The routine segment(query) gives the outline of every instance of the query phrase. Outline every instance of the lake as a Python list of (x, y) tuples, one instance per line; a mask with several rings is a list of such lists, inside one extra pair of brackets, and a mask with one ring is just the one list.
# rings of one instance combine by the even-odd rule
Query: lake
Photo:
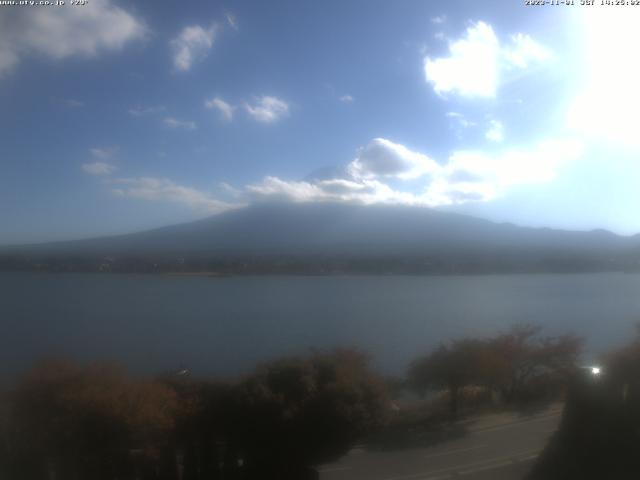
[(371, 353), (375, 365), (387, 373), (402, 373), (410, 361), (442, 340), (467, 335), (490, 335), (521, 321), (541, 324), (549, 334), (571, 332), (587, 337), (588, 357), (627, 340), (634, 334), (634, 324), (640, 320), (640, 275), (619, 273), (597, 274), (558, 274), (463, 276), (339, 276), (323, 277), (269, 276), (217, 278), (139, 275), (0, 273), (0, 377), (6, 381), (23, 371), (34, 359), (46, 355), (67, 355), (80, 360), (116, 360), (141, 373), (156, 373), (186, 365), (197, 374), (229, 375), (248, 371), (257, 362), (283, 354), (304, 352), (313, 347), (357, 346)]

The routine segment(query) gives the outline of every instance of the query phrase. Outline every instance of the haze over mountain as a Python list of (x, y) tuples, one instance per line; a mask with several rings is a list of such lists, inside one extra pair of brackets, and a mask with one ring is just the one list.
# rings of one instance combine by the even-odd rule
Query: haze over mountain
[(0, 250), (0, 267), (5, 269), (112, 270), (114, 265), (127, 259), (117, 271), (140, 271), (139, 263), (151, 262), (159, 271), (193, 271), (222, 270), (238, 273), (239, 263), (248, 272), (282, 271), (328, 273), (337, 271), (398, 272), (536, 271), (613, 270), (634, 268), (640, 247), (640, 238), (620, 236), (604, 230), (584, 232), (522, 227), (424, 208), (400, 206), (363, 206), (327, 203), (270, 203), (255, 205), (222, 213), (202, 220), (128, 235), (34, 245), (6, 247)]

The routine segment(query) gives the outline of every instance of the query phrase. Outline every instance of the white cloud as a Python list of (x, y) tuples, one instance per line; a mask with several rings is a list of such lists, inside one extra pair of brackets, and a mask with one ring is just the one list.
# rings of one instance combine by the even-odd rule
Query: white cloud
[(479, 22), (467, 29), (466, 37), (449, 44), (450, 57), (436, 58), (424, 57), (424, 68), (427, 81), (433, 85), (436, 93), (440, 94), (454, 91), (465, 96), (494, 96), (497, 82), (497, 65), (499, 50), (499, 42), (492, 28), (484, 22)]
[(342, 102), (347, 104), (355, 102), (354, 101), (354, 97), (350, 95), (346, 94), (346, 95), (341, 96), (339, 100)]
[(173, 117), (164, 117), (164, 124), (168, 127), (174, 129), (196, 130), (197, 126), (196, 123), (192, 121), (179, 120)]
[(317, 181), (316, 184), (325, 192), (329, 194), (340, 195), (352, 194), (373, 193), (375, 190), (376, 181), (357, 181), (340, 178), (334, 178), (332, 179), (326, 179)]
[(128, 112), (131, 115), (136, 117), (150, 115), (159, 113), (165, 110), (164, 106), (159, 105), (157, 106), (152, 106), (148, 107), (136, 106), (129, 109)]
[(431, 22), (434, 24), (441, 24), (445, 23), (446, 19), (446, 16), (444, 15), (438, 15), (440, 16), (435, 16), (431, 18)]
[[(153, 201), (175, 202), (211, 214), (246, 205), (253, 200), (277, 198), (294, 202), (340, 202), (356, 204), (393, 204), (434, 207), (470, 202), (489, 201), (504, 194), (513, 186), (552, 181), (563, 166), (579, 157), (582, 152), (582, 143), (568, 139), (545, 140), (530, 148), (506, 149), (497, 152), (475, 151), (455, 151), (441, 166), (425, 155), (383, 138), (376, 138), (358, 151), (357, 158), (345, 167), (331, 169), (333, 175), (304, 181), (292, 181), (269, 175), (260, 181), (237, 188), (225, 182), (218, 183), (219, 193), (232, 201), (224, 201), (209, 193), (179, 184), (166, 178), (148, 177), (122, 178), (106, 181), (116, 195)], [(83, 165), (83, 170), (94, 175), (109, 175), (114, 167), (102, 162)]]
[(172, 52), (174, 68), (178, 71), (184, 72), (190, 70), (194, 62), (203, 60), (207, 55), (209, 51), (212, 47), (219, 27), (214, 23), (207, 29), (197, 25), (186, 27), (182, 30), (180, 34), (170, 42), (170, 47)]
[(300, 203), (307, 202), (324, 202), (328, 201), (361, 204), (376, 204), (380, 203), (414, 205), (427, 205), (423, 199), (416, 195), (405, 192), (395, 191), (387, 185), (377, 180), (365, 180), (355, 181), (338, 178), (314, 182), (300, 181), (289, 181), (268, 175), (260, 182), (249, 185), (245, 188), (250, 195), (259, 199), (264, 198), (276, 198)]
[(489, 128), (485, 134), (485, 138), (490, 141), (495, 142), (503, 142), (504, 138), (503, 126), (501, 122), (496, 120), (491, 120)]
[(351, 181), (344, 179), (332, 179), (315, 182), (295, 181), (288, 181), (272, 176), (268, 176), (258, 183), (249, 185), (245, 188), (252, 196), (260, 198), (277, 198), (295, 202), (320, 202), (327, 201), (364, 204), (387, 203), (415, 205), (424, 204), (419, 198), (409, 193), (395, 191), (385, 184), (376, 180)]
[(547, 49), (536, 42), (528, 35), (519, 33), (511, 37), (511, 44), (503, 48), (503, 53), (508, 63), (519, 68), (526, 68), (532, 64), (545, 62), (551, 58), (551, 52)]
[(454, 120), (457, 125), (463, 128), (469, 128), (473, 127), (477, 125), (476, 123), (472, 121), (467, 119), (464, 115), (458, 112), (451, 111), (446, 113), (445, 116)]
[(71, 57), (96, 57), (100, 51), (114, 51), (122, 49), (127, 42), (144, 37), (147, 30), (142, 22), (123, 9), (112, 4), (110, 0), (98, 0), (80, 8), (10, 8), (0, 14), (0, 77), (14, 69), (23, 57), (36, 54), (59, 60)]
[(109, 175), (114, 172), (117, 168), (113, 165), (105, 162), (96, 161), (98, 162), (88, 163), (82, 164), (81, 169), (86, 173), (92, 175)]
[(424, 57), (424, 68), (426, 81), (431, 84), (438, 95), (453, 93), (467, 97), (494, 97), (504, 72), (514, 68), (525, 69), (533, 64), (543, 62), (551, 58), (551, 53), (527, 35), (519, 34), (513, 35), (505, 46), (501, 44), (492, 27), (486, 23), (481, 21), (471, 25), (467, 30), (464, 37), (449, 43), (449, 56), (437, 58)]
[(476, 186), (485, 191), (503, 192), (506, 187), (524, 184), (549, 182), (555, 178), (559, 169), (565, 164), (578, 158), (582, 153), (582, 144), (576, 140), (564, 139), (562, 140), (547, 140), (539, 143), (531, 149), (509, 149), (497, 154), (489, 154), (478, 151), (456, 151), (450, 157), (444, 169), (445, 173), (443, 177), (449, 185), (463, 185), (467, 187)]
[[(447, 38), (444, 32), (440, 31), (433, 33), (433, 38), (441, 42), (443, 42), (447, 40)], [(424, 55), (428, 50), (426, 47), (422, 49), (420, 53)]]
[(218, 97), (215, 97), (210, 100), (205, 101), (205, 107), (211, 109), (216, 109), (220, 111), (224, 119), (228, 121), (232, 120), (234, 112), (237, 107), (230, 104)]
[(139, 177), (135, 178), (124, 178), (116, 179), (111, 182), (115, 187), (111, 190), (115, 195), (142, 199), (150, 201), (161, 201), (177, 203), (185, 205), (191, 208), (211, 213), (217, 213), (234, 208), (242, 207), (244, 204), (236, 203), (230, 203), (218, 200), (208, 193), (189, 187), (178, 184), (166, 178), (144, 177)]
[(437, 163), (425, 155), (420, 153), (414, 152), (401, 145), (382, 138), (375, 138), (366, 146), (360, 149), (356, 158), (348, 165), (348, 171), (353, 177), (362, 179), (387, 178), (410, 179), (437, 172), (439, 168)]
[(73, 99), (66, 99), (65, 104), (67, 106), (71, 108), (79, 108), (84, 106), (84, 103), (80, 101)]
[(289, 105), (284, 100), (271, 96), (262, 96), (252, 105), (245, 103), (244, 107), (248, 114), (255, 120), (264, 123), (273, 123), (286, 116), (289, 114)]
[(241, 198), (243, 195), (243, 191), (240, 189), (234, 187), (228, 183), (226, 182), (219, 182), (219, 185), (223, 192), (235, 198)]
[(227, 12), (225, 15), (226, 20), (230, 27), (237, 31), (238, 29), (238, 25), (237, 20), (234, 14)]
[(2, 36), (0, 33), (0, 78), (4, 75), (13, 70), (13, 69), (19, 62), (19, 58), (17, 53), (11, 45), (9, 40), (2, 40)]
[[(368, 163), (376, 173), (363, 176), (359, 172), (347, 178), (337, 178), (303, 181), (289, 181), (273, 176), (266, 177), (260, 182), (248, 185), (245, 190), (254, 197), (275, 197), (297, 202), (333, 201), (364, 204), (384, 203), (435, 207), (477, 201), (488, 201), (506, 193), (509, 188), (516, 185), (550, 182), (554, 179), (563, 165), (578, 158), (582, 152), (582, 144), (573, 140), (550, 140), (541, 142), (530, 149), (510, 149), (495, 153), (476, 151), (455, 151), (442, 167), (429, 159), (426, 155), (411, 151), (403, 146), (384, 139), (375, 139), (359, 152), (359, 157), (371, 146), (382, 151), (372, 156), (386, 156), (389, 149), (392, 155), (400, 155), (403, 160), (387, 159)], [(429, 176), (420, 177), (423, 186), (417, 190), (406, 187), (396, 181), (415, 179), (413, 175), (401, 177), (402, 173), (413, 170), (415, 162), (421, 166), (420, 171), (428, 170)], [(395, 188), (385, 182), (395, 179)]]
[(104, 160), (111, 158), (116, 154), (117, 148), (115, 147), (103, 148), (105, 147), (94, 147), (89, 149), (90, 154), (95, 158), (99, 159)]
[(463, 203), (474, 202), (489, 201), (497, 197), (499, 193), (497, 187), (493, 184), (489, 182), (470, 181), (466, 182), (449, 182), (446, 177), (438, 178), (428, 185), (421, 197), (423, 204), (432, 207), (465, 204)]
[(259, 196), (280, 197), (295, 201), (310, 201), (327, 199), (328, 198), (320, 187), (310, 182), (300, 181), (286, 181), (274, 176), (267, 176), (260, 182), (256, 184), (250, 184), (245, 188), (251, 193)]

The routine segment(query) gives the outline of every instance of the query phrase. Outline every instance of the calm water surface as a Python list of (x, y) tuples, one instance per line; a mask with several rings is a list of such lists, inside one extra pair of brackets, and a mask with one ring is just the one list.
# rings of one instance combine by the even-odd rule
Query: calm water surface
[(389, 373), (401, 373), (411, 359), (445, 339), (461, 335), (489, 335), (520, 321), (542, 324), (549, 333), (572, 332), (587, 336), (590, 356), (627, 340), (634, 332), (633, 325), (640, 320), (640, 275), (618, 274), (465, 276), (243, 277), (216, 278), (128, 275), (0, 273), (0, 377), (7, 379), (22, 371), (39, 356), (62, 353), (81, 360), (116, 359), (139, 372), (154, 373), (184, 365), (201, 374), (227, 375), (247, 371), (257, 362), (282, 354), (303, 352), (313, 347), (358, 346), (371, 353), (378, 367)]

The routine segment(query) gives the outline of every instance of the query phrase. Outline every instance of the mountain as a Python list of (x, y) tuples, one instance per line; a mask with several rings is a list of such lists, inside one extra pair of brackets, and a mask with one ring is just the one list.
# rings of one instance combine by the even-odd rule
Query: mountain
[(0, 248), (0, 269), (90, 270), (145, 271), (223, 271), (227, 273), (294, 273), (381, 272), (430, 273), (514, 271), (576, 271), (633, 269), (640, 257), (640, 238), (619, 236), (603, 230), (585, 232), (523, 227), (429, 209), (403, 206), (361, 206), (323, 203), (303, 204), (284, 203), (255, 205), (227, 212), (198, 221), (127, 235), (25, 246)]

